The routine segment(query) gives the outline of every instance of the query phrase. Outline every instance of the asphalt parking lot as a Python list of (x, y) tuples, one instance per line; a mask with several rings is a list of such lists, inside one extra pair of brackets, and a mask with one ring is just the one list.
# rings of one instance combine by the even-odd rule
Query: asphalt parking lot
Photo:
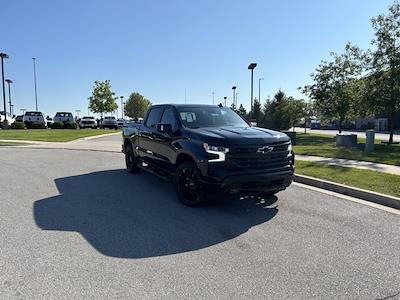
[(172, 185), (148, 174), (131, 175), (125, 172), (122, 153), (52, 149), (0, 148), (0, 166), (4, 169), (0, 174), (0, 298), (52, 298), (56, 299), (133, 298), (210, 298), (307, 299), (311, 298), (338, 299), (400, 299), (400, 215), (381, 210), (294, 185), (273, 197), (263, 200), (250, 198), (240, 199), (233, 197), (217, 198), (208, 206), (194, 209), (182, 206), (175, 197)]

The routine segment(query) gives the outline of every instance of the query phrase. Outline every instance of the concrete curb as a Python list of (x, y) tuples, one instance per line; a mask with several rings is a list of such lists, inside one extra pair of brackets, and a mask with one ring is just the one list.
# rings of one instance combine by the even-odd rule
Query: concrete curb
[(109, 133), (98, 135), (86, 137), (81, 138), (67, 142), (64, 143), (70, 143), (82, 141), (90, 140), (98, 138), (107, 137), (107, 136), (120, 135), (122, 136), (121, 131), (117, 131), (119, 132)]
[(320, 188), (338, 193), (371, 202), (390, 207), (400, 210), (400, 198), (374, 192), (353, 187), (316, 178), (303, 175), (295, 174), (294, 181), (300, 183)]
[(92, 140), (98, 138), (99, 138), (121, 134), (120, 130), (119, 132), (108, 133), (104, 134), (86, 137), (84, 137), (70, 141), (64, 142), (53, 142), (43, 141), (23, 140), (4, 139), (0, 139), (0, 142), (20, 143), (42, 145), (62, 144), (71, 144), (82, 141)]

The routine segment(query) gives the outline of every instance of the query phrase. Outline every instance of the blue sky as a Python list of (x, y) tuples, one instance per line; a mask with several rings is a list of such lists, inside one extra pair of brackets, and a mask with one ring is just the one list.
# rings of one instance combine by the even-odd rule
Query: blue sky
[(115, 94), (127, 96), (134, 91), (142, 94), (154, 103), (185, 103), (185, 90), (188, 103), (212, 103), (212, 91), (218, 103), (227, 95), (229, 105), (232, 100), (232, 86), (237, 85), (238, 101), (248, 108), (250, 100), (250, 75), (247, 67), (250, 62), (258, 62), (255, 72), (255, 95), (258, 96), (258, 78), (263, 77), (261, 88), (261, 100), (273, 94), (280, 88), (290, 95), (297, 97), (304, 97), (296, 88), (310, 82), (310, 74), (322, 59), (328, 59), (330, 51), (341, 51), (348, 40), (364, 48), (369, 47), (373, 34), (369, 19), (385, 11), (393, 1), (379, 0), (338, 0), (332, 1), (310, 0), (243, 1), (235, 0), (223, 1), (211, 0), (131, 1), (74, 0), (64, 1), (21, 0), (5, 1), (1, 3), (0, 19), (5, 28), (0, 34), (0, 51), (6, 52), (11, 57), (5, 63), (6, 76), (14, 81), (12, 95), (17, 113), (21, 108), (34, 109), (34, 97), (32, 57), (37, 57), (37, 75), (39, 110), (52, 116), (57, 111), (74, 111), (79, 109), (86, 114), (88, 101), (94, 81), (109, 79)]

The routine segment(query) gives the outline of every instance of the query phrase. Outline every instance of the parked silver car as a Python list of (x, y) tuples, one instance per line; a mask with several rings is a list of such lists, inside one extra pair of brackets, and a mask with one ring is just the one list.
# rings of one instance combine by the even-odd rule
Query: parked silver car
[(118, 124), (116, 118), (113, 116), (107, 116), (106, 118), (105, 116), (101, 123), (101, 128), (118, 129)]

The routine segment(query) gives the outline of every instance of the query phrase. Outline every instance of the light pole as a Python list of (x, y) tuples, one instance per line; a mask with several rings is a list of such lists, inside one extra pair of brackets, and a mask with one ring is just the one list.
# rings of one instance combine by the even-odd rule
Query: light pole
[(10, 111), (11, 109), (10, 113), (12, 117), (14, 114), (13, 113), (14, 109), (14, 105), (12, 103), (10, 106)]
[(264, 80), (264, 78), (259, 78), (258, 82), (259, 80), (259, 85), (258, 83), (259, 87), (258, 85), (259, 89), (259, 95), (258, 100), (260, 104), (261, 102), (261, 97), (260, 88), (260, 84), (261, 80)]
[(20, 109), (22, 113), (22, 115), (24, 115), (26, 110), (28, 109)]
[(6, 101), (5, 91), (5, 87), (4, 70), (4, 59), (6, 59), (10, 57), (5, 53), (0, 53), (1, 62), (2, 80), (2, 85), (3, 99), (4, 111), (5, 117), (5, 121), (7, 121)]
[(254, 69), (257, 65), (257, 63), (251, 63), (250, 65), (249, 63), (248, 69), (251, 70), (251, 101), (250, 116), (252, 119), (253, 115), (253, 73)]
[(124, 109), (123, 100), (124, 96), (120, 96), (121, 102), (121, 116), (122, 120), (124, 117)]
[(226, 108), (226, 103), (227, 97), (225, 95), (224, 100), (224, 105)]
[(36, 112), (38, 111), (38, 107), (37, 92), (36, 74), (36, 58), (34, 57), (32, 58), (33, 62), (34, 77), (34, 81), (35, 97), (35, 102)]
[(215, 93), (213, 90), (212, 95), (212, 104), (214, 104), (214, 99)]
[(233, 94), (233, 104), (236, 108), (235, 99), (235, 91), (237, 87), (236, 86), (232, 86)]
[(4, 80), (8, 83), (8, 90), (9, 102), (10, 112), (10, 116), (12, 116), (12, 109), (11, 94), (11, 83), (13, 83), (13, 81), (9, 79)]

